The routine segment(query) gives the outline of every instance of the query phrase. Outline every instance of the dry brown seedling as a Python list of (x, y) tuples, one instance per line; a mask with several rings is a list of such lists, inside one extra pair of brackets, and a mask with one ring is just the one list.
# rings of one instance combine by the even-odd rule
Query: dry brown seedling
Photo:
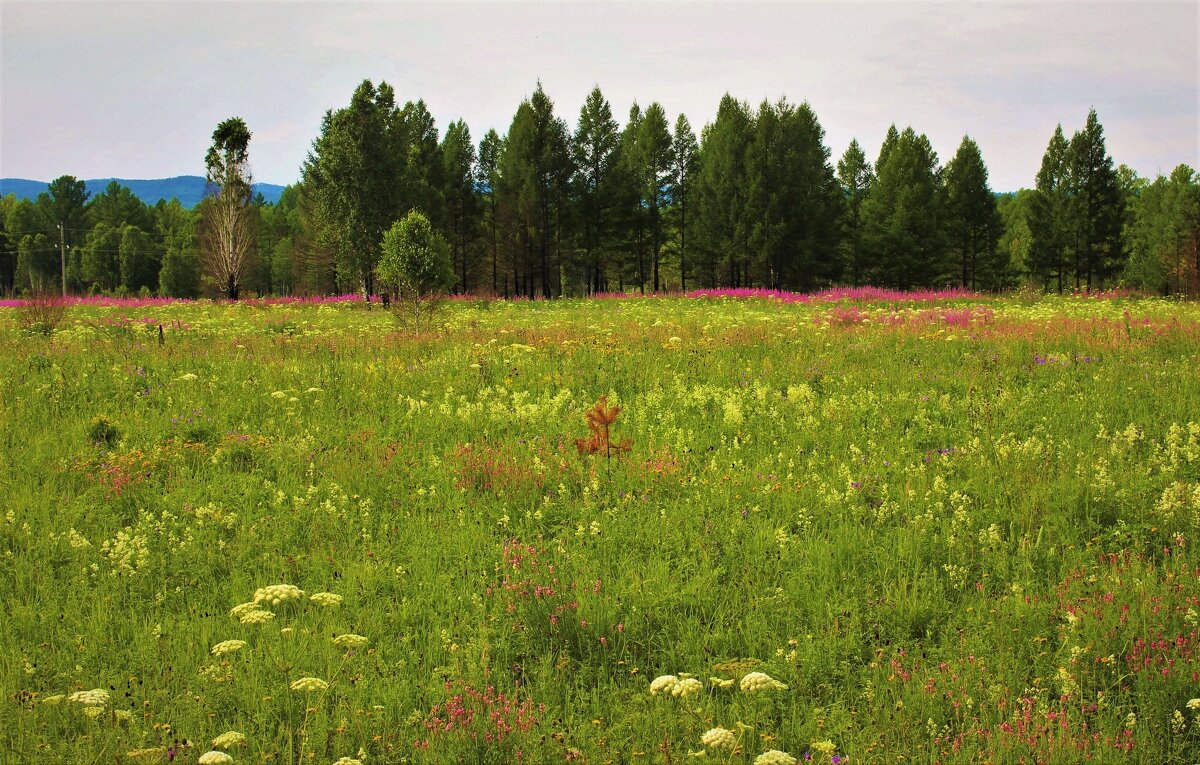
[(629, 438), (618, 442), (612, 440), (611, 429), (622, 408), (618, 406), (608, 406), (607, 396), (601, 396), (593, 407), (585, 413), (586, 422), (591, 434), (590, 438), (574, 440), (580, 454), (604, 454), (607, 460), (611, 460), (613, 455), (629, 452), (632, 442)]

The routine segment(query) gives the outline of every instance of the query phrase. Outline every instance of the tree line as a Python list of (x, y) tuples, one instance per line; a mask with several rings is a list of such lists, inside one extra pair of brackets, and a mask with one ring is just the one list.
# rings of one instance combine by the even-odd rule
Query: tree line
[(1095, 110), (1069, 139), (1056, 127), (1032, 188), (996, 195), (978, 144), (966, 135), (944, 166), (926, 135), (893, 124), (873, 162), (855, 139), (835, 163), (816, 115), (808, 104), (763, 101), (756, 108), (727, 94), (698, 137), (684, 114), (670, 120), (662, 104), (633, 105), (622, 127), (598, 86), (589, 93), (572, 129), (540, 85), (519, 105), (505, 134), (490, 129), (476, 144), (465, 121), (453, 121), (441, 135), (423, 100), (399, 103), (390, 84), (363, 81), (346, 106), (326, 113), (297, 182), (273, 205), (249, 194), (249, 131), (239, 118), (218, 125), (206, 162), (212, 193), (192, 211), (172, 200), (147, 207), (116, 183), (92, 199), (70, 175), (57, 179), (36, 201), (0, 199), (0, 291), (32, 291), (66, 282), (67, 291), (193, 295), (373, 293), (384, 234), (411, 211), (420, 212), (450, 245), (454, 292), (533, 297), (735, 286), (805, 291), (840, 284), (910, 288), (954, 286), (993, 291), (1027, 285), (1054, 291), (1122, 286), (1162, 294), (1200, 295), (1200, 176), (1186, 164), (1152, 181), (1113, 163)]

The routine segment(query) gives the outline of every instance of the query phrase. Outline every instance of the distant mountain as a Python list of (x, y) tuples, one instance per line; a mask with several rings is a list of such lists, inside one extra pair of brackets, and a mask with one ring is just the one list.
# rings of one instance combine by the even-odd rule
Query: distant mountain
[[(177, 198), (184, 207), (192, 208), (205, 196), (206, 180), (199, 176), (180, 176), (171, 178), (146, 180), (138, 179), (120, 179), (110, 178), (85, 180), (87, 191), (93, 196), (101, 193), (110, 182), (114, 181), (128, 188), (146, 204), (152, 205), (162, 200)], [(47, 182), (3, 177), (0, 181), (0, 197), (11, 193), (20, 198), (33, 200), (49, 186)], [(254, 190), (262, 195), (268, 202), (277, 203), (285, 186), (260, 182), (254, 185)]]

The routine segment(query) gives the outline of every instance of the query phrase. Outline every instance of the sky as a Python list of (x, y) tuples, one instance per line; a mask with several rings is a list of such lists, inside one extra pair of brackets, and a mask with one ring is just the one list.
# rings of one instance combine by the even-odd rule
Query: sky
[(823, 127), (834, 164), (854, 137), (873, 159), (890, 123), (928, 135), (943, 164), (951, 159), (965, 133), (980, 145), (995, 191), (1030, 187), (1056, 124), (1071, 136), (1095, 107), (1114, 160), (1150, 178), (1183, 163), (1200, 168), (1200, 1), (1180, 2), (778, 2), (774, 3), (450, 2), (15, 2), (0, 0), (0, 177), (153, 178), (200, 174), (215, 125), (232, 115), (244, 118), (253, 133), (250, 151), (255, 180), (283, 184), (295, 182), (326, 110), (344, 107), (362, 79), (391, 82), (400, 102), (423, 98), (442, 132), (451, 120), (464, 118), (477, 142), (489, 128), (504, 134), (518, 105), (540, 82), (572, 129), (588, 92), (598, 84), (621, 123), (633, 103), (661, 102), (671, 119), (685, 112), (699, 136), (725, 92), (756, 105), (765, 99), (810, 103)]

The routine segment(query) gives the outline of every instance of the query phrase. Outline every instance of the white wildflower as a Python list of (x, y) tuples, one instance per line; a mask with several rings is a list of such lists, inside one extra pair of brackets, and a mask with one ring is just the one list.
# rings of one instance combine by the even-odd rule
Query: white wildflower
[(239, 619), (241, 624), (248, 625), (258, 625), (274, 619), (275, 613), (265, 610), (257, 609), (243, 613)]
[(702, 690), (703, 686), (701, 682), (695, 678), (687, 677), (678, 680), (670, 689), (670, 693), (673, 697), (682, 698), (696, 694)]
[(310, 601), (320, 606), (331, 607), (341, 604), (343, 600), (343, 596), (330, 592), (318, 592), (309, 597)]
[(261, 588), (256, 591), (253, 599), (255, 603), (269, 602), (272, 605), (278, 605), (283, 602), (290, 600), (301, 598), (305, 595), (304, 591), (294, 585), (286, 584), (276, 584)]
[(350, 649), (358, 649), (364, 647), (370, 640), (366, 637), (355, 634), (344, 634), (333, 638), (333, 643), (338, 646)]
[(650, 683), (650, 691), (651, 695), (656, 695), (659, 693), (670, 693), (673, 688), (678, 682), (678, 678), (674, 675), (664, 675), (656, 678)]
[(107, 690), (98, 688), (93, 690), (79, 691), (71, 694), (68, 698), (69, 701), (92, 707), (101, 707), (106, 706), (109, 702), (110, 696)]
[(217, 749), (229, 749), (238, 746), (243, 746), (246, 742), (246, 736), (239, 732), (233, 731), (229, 731), (214, 738), (212, 742), (212, 746)]
[(292, 682), (290, 685), (291, 691), (303, 692), (307, 693), (326, 690), (328, 687), (328, 683), (320, 678), (312, 677), (304, 677)]
[(793, 765), (797, 762), (796, 758), (780, 750), (769, 750), (757, 756), (754, 761), (754, 765)]
[(215, 750), (212, 750), (201, 755), (197, 761), (198, 765), (231, 765), (235, 760), (227, 753)]
[(225, 654), (239, 651), (247, 645), (246, 641), (234, 639), (220, 642), (213, 646), (210, 653), (215, 656), (220, 656)]
[(709, 730), (702, 734), (700, 740), (703, 745), (712, 749), (732, 751), (736, 744), (736, 735), (731, 731), (722, 727), (717, 727)]
[(786, 690), (788, 686), (772, 678), (768, 675), (764, 673), (755, 671), (749, 673), (742, 678), (739, 684), (740, 689), (744, 692), (752, 693), (767, 690)]

